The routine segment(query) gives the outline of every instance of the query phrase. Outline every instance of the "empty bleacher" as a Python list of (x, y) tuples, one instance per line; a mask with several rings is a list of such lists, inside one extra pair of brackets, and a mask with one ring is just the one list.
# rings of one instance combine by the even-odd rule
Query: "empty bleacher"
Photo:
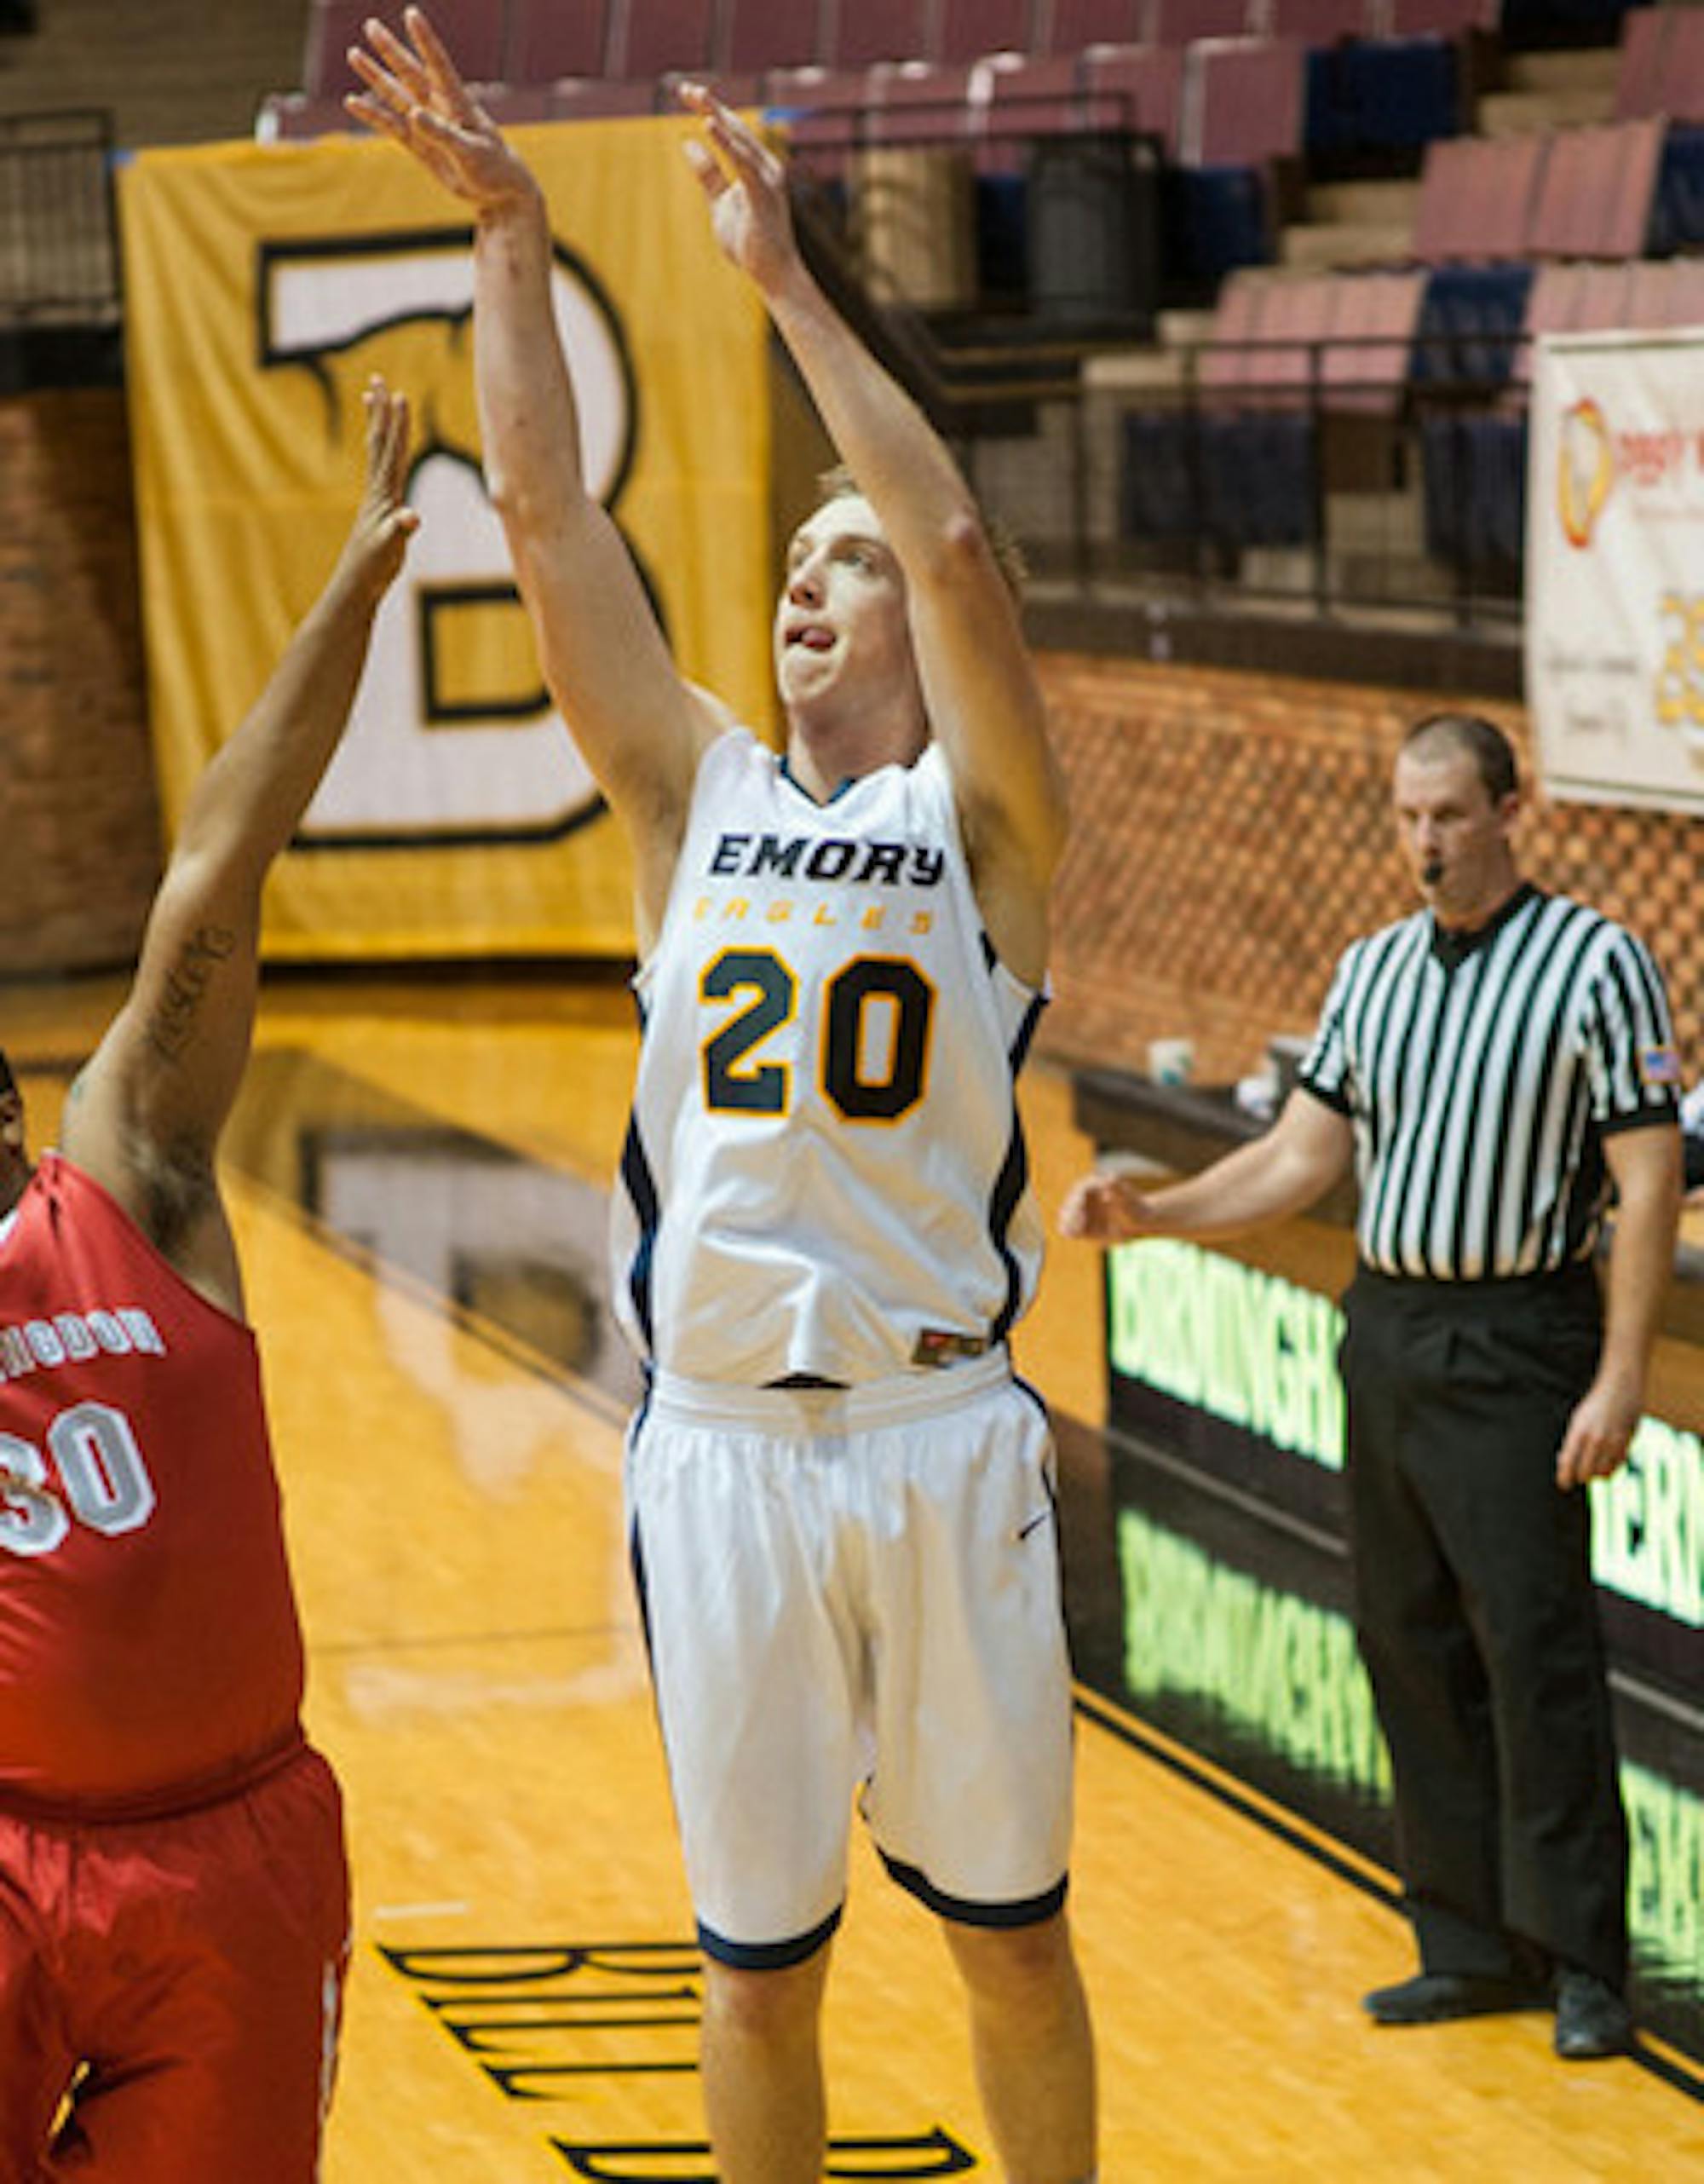
[[(1345, 499), (1400, 498), (1416, 560), (1492, 570), (1504, 585), (1519, 562), (1520, 462), (1531, 342), (1564, 324), (1666, 323), (1681, 301), (1704, 302), (1683, 253), (1704, 245), (1704, 8), (1488, 0), (437, 0), (434, 19), (504, 122), (672, 111), (681, 75), (700, 75), (734, 102), (762, 107), (789, 134), (802, 186), (822, 193), (878, 298), (921, 309), (950, 343), (958, 320), (991, 310), (1084, 345), (1085, 398), (1107, 404), (1116, 430), (1095, 428), (1112, 475), (1097, 482), (1116, 553), (1204, 533), (1207, 562), (1226, 568), (1258, 548), (1324, 551)], [(314, 0), (300, 87), (268, 101), (262, 132), (283, 137), (341, 125), (348, 39), (366, 7)], [(1175, 354), (1137, 342), (1155, 314), (1186, 333)], [(1089, 283), (1086, 301), (1047, 282), (1069, 260)]]

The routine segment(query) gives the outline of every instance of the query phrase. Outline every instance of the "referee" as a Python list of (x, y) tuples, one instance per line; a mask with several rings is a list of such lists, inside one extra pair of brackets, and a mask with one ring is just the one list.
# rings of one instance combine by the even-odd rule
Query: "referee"
[[(1094, 1174), (1074, 1187), (1061, 1217), (1065, 1234), (1108, 1242), (1157, 1234), (1210, 1236), (1243, 1232), (1303, 1210), (1356, 1161), (1359, 1268), (1346, 1298), (1344, 1351), (1357, 1633), (1393, 1763), (1399, 1862), (1422, 1968), (1364, 2000), (1380, 2025), (1416, 2025), (1555, 2002), (1557, 2053), (1578, 2060), (1626, 2049), (1627, 1840), (1589, 1552), (1586, 1482), (1621, 1466), (1643, 1405), (1646, 1368), (1673, 1258), (1679, 1196), (1678, 1070), (1661, 979), (1643, 943), (1590, 908), (1523, 882), (1512, 849), (1521, 798), (1511, 746), (1491, 723), (1453, 712), (1424, 719), (1408, 733), (1394, 768), (1394, 808), (1402, 853), (1427, 908), (1346, 950), (1298, 1084), (1271, 1132), (1188, 1180), (1148, 1195), (1125, 1178)], [(1593, 1264), (1612, 1183), (1618, 1203), (1602, 1288)]]

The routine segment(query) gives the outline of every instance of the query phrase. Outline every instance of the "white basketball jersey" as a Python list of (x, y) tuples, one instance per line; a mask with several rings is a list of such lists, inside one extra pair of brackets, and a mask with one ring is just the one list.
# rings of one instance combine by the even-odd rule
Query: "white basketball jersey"
[(635, 982), (643, 1026), (635, 1103), (614, 1211), (614, 1292), (625, 1330), (648, 1363), (685, 1379), (756, 1386), (803, 1373), (855, 1385), (971, 1353), (1002, 1340), (1032, 1296), (1041, 1252), (1014, 1086), (1043, 999), (995, 961), (974, 899), (945, 758), (931, 746), (912, 768), (888, 765), (817, 804), (746, 729), (721, 737), (703, 758), (661, 936)]

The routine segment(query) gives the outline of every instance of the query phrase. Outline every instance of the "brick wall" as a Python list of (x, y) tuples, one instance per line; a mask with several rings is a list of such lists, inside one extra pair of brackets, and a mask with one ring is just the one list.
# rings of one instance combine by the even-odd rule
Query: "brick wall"
[[(1052, 718), (1072, 787), (1074, 828), (1056, 902), (1055, 1003), (1045, 1022), (1044, 1046), (1058, 1057), (1144, 1070), (1148, 1040), (1178, 1034), (1195, 1040), (1197, 1080), (1226, 1082), (1258, 1066), (1269, 1034), (1310, 1030), (1335, 959), (1349, 939), (1413, 908), (1396, 854), (1388, 806), (1390, 764), (1406, 725), (1451, 701), (1403, 691), (1056, 654), (1042, 661)], [(1699, 886), (1704, 822), (1655, 811), (1534, 804), (1519, 840), (1525, 869), (1540, 885), (1575, 894), (1630, 924), (1655, 948), (1669, 983), (1689, 1082), (1704, 1072), (1704, 907)], [(1504, 726), (1527, 758), (1527, 727), (1520, 707), (1461, 698)]]
[(123, 393), (106, 389), (38, 393), (0, 402), (0, 478), (4, 480), (4, 522), (0, 524), (0, 967), (8, 975), (111, 965), (131, 959), (159, 867), (158, 828), (147, 732), (129, 442)]
[[(1407, 723), (1445, 701), (1406, 691), (1056, 653), (1041, 660), (1055, 729), (1073, 788), (1073, 837), (1057, 892), (1055, 984), (1043, 1042), (1056, 1056), (1143, 1070), (1150, 1039), (1184, 1034), (1195, 1040), (1197, 1078), (1223, 1082), (1258, 1066), (1271, 1032), (1310, 1030), (1336, 955), (1348, 939), (1412, 908), (1394, 850), (1387, 805), (1390, 761)], [(7, 493), (0, 540), (0, 971), (11, 974), (127, 963), (131, 959), (160, 867), (158, 824), (148, 744), (128, 438), (122, 393), (93, 389), (34, 394), (0, 402), (0, 473)], [(1660, 812), (1569, 805), (1532, 810), (1522, 840), (1532, 877), (1592, 901), (1650, 939), (1668, 975), (1689, 1079), (1704, 1074), (1704, 823)], [(1525, 755), (1526, 726), (1519, 707), (1464, 698), (1505, 725)]]

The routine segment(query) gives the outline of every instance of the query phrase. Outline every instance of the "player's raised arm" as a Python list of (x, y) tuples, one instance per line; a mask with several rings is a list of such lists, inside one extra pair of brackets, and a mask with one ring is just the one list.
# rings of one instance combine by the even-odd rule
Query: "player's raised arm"
[(272, 862), (291, 839), (331, 758), (348, 721), (378, 605), (400, 568), (417, 518), (404, 501), (411, 440), (407, 401), (375, 380), (366, 390), (366, 481), (359, 511), (333, 573), (252, 709), (214, 758), (194, 787), (144, 936), (135, 982), (119, 1014), (73, 1089), (61, 1133), (65, 1153), (113, 1194), (187, 1276), (229, 1309), (239, 1304), (237, 1268), (215, 1186), (216, 1144), (239, 1088), (253, 1031), (262, 885)]
[(798, 366), (834, 444), (878, 517), (906, 579), (911, 620), (930, 729), (947, 754), (982, 902), (995, 944), (1016, 970), (1039, 976), (1045, 947), (1045, 894), (1063, 841), (1066, 815), (1062, 783), (1049, 744), (1040, 694), (1022, 636), (1016, 608), (975, 502), (948, 450), (926, 418), (834, 310), (803, 264), (793, 231), (783, 160), (743, 121), (700, 86), (686, 86), (681, 96), (702, 121), (706, 141), (688, 146), (723, 253), (751, 278)]
[(579, 409), (551, 301), (552, 249), (546, 207), (536, 179), (465, 85), (426, 15), (410, 8), (403, 38), (374, 20), (349, 59), (366, 89), (347, 101), (353, 114), (409, 152), (474, 213), (475, 374), (486, 480), (536, 631), (547, 682), (603, 791), (632, 830), (639, 855), (642, 920), (659, 914), (699, 752), (717, 725), (677, 673), (619, 531), (583, 478)]

